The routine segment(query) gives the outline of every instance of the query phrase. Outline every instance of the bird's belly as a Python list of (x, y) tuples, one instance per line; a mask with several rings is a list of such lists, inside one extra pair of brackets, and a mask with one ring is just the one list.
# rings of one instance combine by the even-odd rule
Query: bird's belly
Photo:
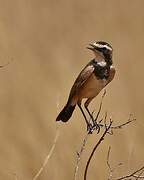
[(92, 75), (84, 84), (81, 89), (79, 93), (79, 97), (80, 99), (84, 98), (88, 98), (97, 96), (101, 90), (105, 87), (106, 84), (106, 80), (98, 79), (94, 76), (96, 75)]

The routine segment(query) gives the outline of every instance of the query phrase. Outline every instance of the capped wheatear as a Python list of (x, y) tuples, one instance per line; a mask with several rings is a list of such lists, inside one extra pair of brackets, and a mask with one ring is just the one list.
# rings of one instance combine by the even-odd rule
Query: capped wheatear
[(87, 48), (93, 51), (95, 57), (84, 67), (76, 79), (71, 89), (68, 100), (62, 111), (59, 114), (56, 119), (56, 121), (58, 121), (67, 122), (70, 118), (77, 104), (80, 109), (85, 119), (86, 123), (88, 127), (88, 129), (91, 125), (88, 121), (84, 112), (81, 105), (82, 99), (86, 98), (86, 100), (84, 104), (84, 106), (86, 110), (94, 122), (94, 121), (93, 117), (88, 108), (89, 103), (93, 100), (92, 99), (96, 97), (104, 87), (112, 81), (115, 75), (115, 69), (113, 65), (112, 56), (112, 54), (113, 50), (111, 45), (106, 42), (102, 41), (98, 41), (88, 45), (91, 45)]

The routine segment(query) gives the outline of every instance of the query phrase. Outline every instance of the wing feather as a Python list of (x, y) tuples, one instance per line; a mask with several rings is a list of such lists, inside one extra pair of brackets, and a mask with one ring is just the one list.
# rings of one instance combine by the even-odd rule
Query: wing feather
[(81, 86), (82, 88), (82, 86), (89, 78), (92, 74), (94, 70), (94, 66), (89, 64), (80, 72), (80, 73), (74, 83), (71, 89), (69, 99), (73, 96), (77, 94), (77, 93), (80, 88)]

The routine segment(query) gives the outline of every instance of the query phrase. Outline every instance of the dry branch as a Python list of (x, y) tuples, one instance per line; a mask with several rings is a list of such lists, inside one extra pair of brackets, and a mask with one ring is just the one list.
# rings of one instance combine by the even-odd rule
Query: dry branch
[[(142, 167), (130, 174), (116, 179), (117, 180), (121, 180), (125, 179), (134, 178), (137, 180), (140, 179), (144, 179), (144, 176), (141, 175), (144, 173), (144, 166), (142, 166)], [(137, 173), (140, 173), (138, 176)]]
[(79, 167), (79, 162), (80, 164), (81, 157), (86, 145), (86, 143), (88, 139), (89, 134), (88, 132), (85, 136), (85, 139), (84, 137), (83, 142), (79, 152), (77, 152), (77, 159), (74, 173), (74, 180), (78, 179), (77, 178), (78, 171)]
[(113, 174), (116, 169), (120, 166), (124, 164), (120, 163), (113, 168), (111, 166), (110, 161), (110, 157), (111, 147), (109, 147), (107, 157), (107, 164), (109, 171), (109, 173), (108, 180), (116, 179), (114, 177), (113, 179)]
[(57, 130), (55, 138), (52, 146), (50, 150), (43, 163), (41, 167), (34, 177), (33, 178), (32, 180), (37, 180), (40, 175), (44, 169), (48, 162), (53, 153), (58, 139), (59, 135), (59, 131)]
[[(132, 117), (131, 113), (128, 119), (125, 123), (119, 124), (121, 125), (112, 126), (112, 121), (113, 120), (109, 119), (109, 123), (107, 125), (107, 113), (105, 113), (105, 117), (100, 120), (98, 120), (100, 114), (102, 109), (103, 100), (105, 96), (106, 92), (105, 90), (102, 96), (98, 111), (94, 119), (96, 120), (94, 121), (98, 124), (99, 128), (98, 130), (93, 124), (93, 129), (92, 127), (90, 134), (88, 131), (84, 139), (79, 152), (77, 154), (77, 158), (76, 165), (74, 173), (74, 180), (78, 179), (77, 178), (78, 171), (81, 158), (83, 152), (85, 148), (88, 137), (96, 130), (98, 134), (102, 128), (103, 129), (104, 127), (104, 131), (103, 133), (100, 137), (100, 138), (94, 147), (90, 155), (85, 168), (84, 176), (84, 180), (88, 179), (87, 178), (87, 174), (90, 162), (94, 154), (98, 147), (104, 139), (104, 137), (108, 134), (112, 135), (113, 134), (113, 130), (121, 129), (125, 126), (136, 120), (137, 119), (132, 118)], [(111, 179), (113, 170), (110, 166), (109, 162), (107, 160), (107, 162), (110, 172), (109, 176), (109, 180)], [(94, 111), (93, 110), (92, 117), (94, 113)], [(109, 152), (110, 154), (110, 150), (109, 148)], [(121, 165), (120, 163), (119, 165)]]
[(104, 138), (108, 132), (112, 124), (112, 123), (111, 119), (110, 122), (108, 126), (108, 128), (106, 125), (104, 133), (102, 135), (99, 140), (94, 147), (90, 155), (85, 168), (84, 176), (84, 180), (88, 179), (87, 178), (87, 174), (89, 166), (89, 165), (94, 154), (98, 147), (104, 139)]
[(120, 129), (125, 126), (129, 124), (134, 121), (136, 121), (136, 119), (134, 118), (132, 118), (132, 114), (130, 114), (128, 120), (124, 123), (119, 125), (113, 126), (112, 125), (111, 129)]
[(109, 160), (110, 159), (110, 155), (111, 147), (109, 147), (107, 157), (107, 165), (109, 169), (109, 175), (108, 180), (111, 180), (113, 175), (113, 169), (111, 167)]
[(110, 146), (108, 151), (107, 158), (107, 164), (109, 171), (109, 175), (108, 180), (113, 180), (111, 179), (116, 180), (124, 180), (125, 179), (130, 180), (131, 178), (135, 178), (135, 180), (142, 179), (144, 179), (144, 176), (141, 175), (144, 173), (144, 166), (140, 168), (132, 173), (131, 173), (128, 175), (117, 178), (114, 178), (113, 175), (114, 169), (115, 171), (118, 167), (119, 166), (123, 164), (121, 163), (119, 163), (118, 166), (117, 166), (113, 168), (111, 167), (110, 160), (110, 152), (111, 148)]

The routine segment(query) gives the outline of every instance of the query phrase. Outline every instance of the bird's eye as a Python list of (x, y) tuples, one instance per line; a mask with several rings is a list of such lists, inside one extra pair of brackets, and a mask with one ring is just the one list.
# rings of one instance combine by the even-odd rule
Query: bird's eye
[(104, 51), (108, 49), (105, 47), (102, 48)]
[(110, 51), (105, 47), (103, 47), (102, 50), (103, 52), (108, 53)]

